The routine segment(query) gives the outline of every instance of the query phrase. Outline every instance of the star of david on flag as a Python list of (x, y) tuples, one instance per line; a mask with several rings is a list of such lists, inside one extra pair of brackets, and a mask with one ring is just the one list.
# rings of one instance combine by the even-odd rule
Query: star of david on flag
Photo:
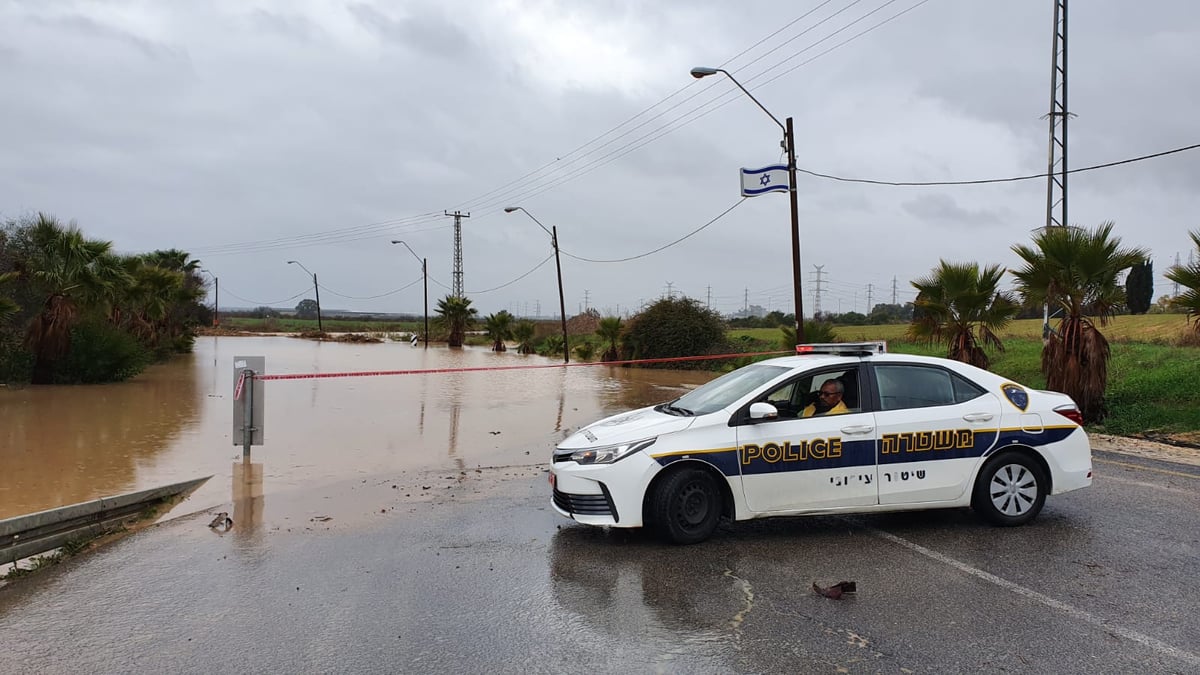
[(740, 168), (741, 184), (741, 194), (745, 197), (755, 196), (770, 192), (787, 192), (789, 188), (788, 174), (786, 165), (773, 165), (756, 169)]

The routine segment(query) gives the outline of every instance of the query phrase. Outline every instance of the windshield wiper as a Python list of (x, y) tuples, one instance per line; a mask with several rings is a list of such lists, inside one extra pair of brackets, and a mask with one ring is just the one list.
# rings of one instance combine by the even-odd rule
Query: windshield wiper
[(661, 406), (662, 410), (670, 414), (681, 416), (694, 416), (695, 413), (691, 410), (676, 406), (670, 403), (666, 403)]

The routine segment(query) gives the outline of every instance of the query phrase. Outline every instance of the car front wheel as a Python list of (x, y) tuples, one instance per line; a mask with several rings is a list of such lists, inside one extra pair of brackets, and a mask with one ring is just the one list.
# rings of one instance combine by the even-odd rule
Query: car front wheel
[(650, 510), (654, 527), (660, 538), (671, 544), (691, 544), (700, 542), (710, 537), (718, 524), (722, 513), (722, 495), (718, 485), (710, 473), (701, 469), (688, 468), (675, 471), (658, 485), (653, 495)]
[(1044, 472), (1038, 463), (1026, 455), (1019, 452), (1003, 452), (987, 462), (977, 479), (972, 501), (972, 506), (983, 518), (996, 525), (1013, 526), (1025, 524), (1037, 516), (1044, 504), (1048, 483)]

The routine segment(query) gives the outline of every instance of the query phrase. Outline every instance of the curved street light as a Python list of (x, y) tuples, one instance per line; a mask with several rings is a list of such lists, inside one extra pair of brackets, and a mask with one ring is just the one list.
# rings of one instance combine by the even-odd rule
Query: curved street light
[(801, 269), (798, 206), (796, 186), (796, 160), (792, 117), (786, 117), (786, 123), (782, 123), (735, 78), (727, 71), (721, 68), (695, 67), (690, 71), (692, 76), (697, 79), (720, 73), (724, 74), (784, 131), (784, 144), (788, 157), (789, 192), (791, 217), (793, 272), (795, 314), (796, 344), (805, 342), (801, 285)]
[(214, 303), (212, 324), (214, 327), (219, 326), (219, 278), (209, 270), (205, 268), (201, 268), (201, 271), (212, 277), (214, 281)]
[(323, 333), (323, 326), (320, 305), (319, 292), (319, 288), (317, 280), (317, 275), (309, 270), (298, 261), (294, 260), (289, 260), (286, 264), (295, 264), (312, 276), (314, 287), (314, 291), (316, 298), (318, 325), (319, 331)]
[(519, 210), (523, 212), (542, 228), (551, 237), (555, 255), (560, 303), (560, 314), (562, 330), (564, 357), (564, 363), (569, 363), (569, 349), (567, 329), (567, 321), (565, 315), (565, 308), (559, 251), (556, 229), (555, 225), (549, 230), (535, 217), (523, 207), (517, 206), (504, 207), (505, 213), (512, 213)]
[(427, 261), (416, 254), (407, 243), (401, 240), (391, 240), (391, 245), (400, 244), (407, 248), (413, 256), (421, 263), (424, 282), (424, 347), (428, 349), (429, 322), (428, 301), (428, 288)]

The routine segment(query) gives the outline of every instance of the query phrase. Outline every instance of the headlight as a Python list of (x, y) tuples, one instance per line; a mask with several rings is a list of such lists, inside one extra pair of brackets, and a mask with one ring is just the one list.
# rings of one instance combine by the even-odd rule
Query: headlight
[(580, 464), (610, 464), (650, 446), (655, 442), (656, 438), (602, 447), (576, 451), (570, 455), (570, 459)]

